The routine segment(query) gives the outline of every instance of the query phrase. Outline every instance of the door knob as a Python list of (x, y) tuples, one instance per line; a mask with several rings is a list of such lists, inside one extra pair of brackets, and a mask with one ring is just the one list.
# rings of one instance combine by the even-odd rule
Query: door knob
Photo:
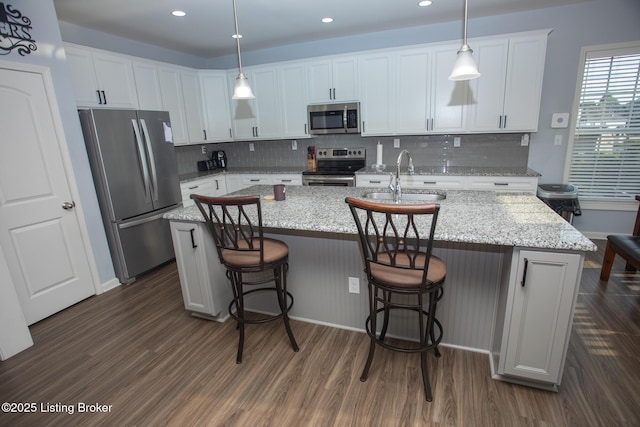
[(71, 201), (73, 202), (65, 202), (62, 204), (62, 208), (66, 210), (69, 210), (74, 208), (75, 206), (75, 202)]

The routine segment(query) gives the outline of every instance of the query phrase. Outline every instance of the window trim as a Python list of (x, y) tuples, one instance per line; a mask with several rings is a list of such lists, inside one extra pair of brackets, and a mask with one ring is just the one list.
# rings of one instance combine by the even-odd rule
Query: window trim
[[(571, 165), (578, 113), (582, 82), (585, 70), (586, 60), (591, 57), (597, 57), (599, 52), (606, 52), (607, 55), (615, 54), (615, 51), (621, 51), (631, 48), (640, 48), (640, 40), (626, 42), (588, 46), (583, 46), (581, 50), (572, 110), (572, 115), (569, 132), (563, 177), (564, 182), (568, 182)], [(634, 200), (596, 199), (580, 196), (580, 204), (583, 209), (619, 211), (636, 211), (638, 208), (638, 203)]]

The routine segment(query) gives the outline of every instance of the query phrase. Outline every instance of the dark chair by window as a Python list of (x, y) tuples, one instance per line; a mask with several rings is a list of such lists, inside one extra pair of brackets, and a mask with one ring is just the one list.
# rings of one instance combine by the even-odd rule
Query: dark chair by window
[[(234, 297), (229, 306), (229, 315), (237, 321), (239, 333), (239, 340), (236, 363), (241, 363), (244, 343), (245, 324), (266, 322), (282, 318), (291, 345), (296, 353), (299, 349), (289, 323), (288, 313), (293, 304), (293, 296), (287, 291), (288, 247), (283, 241), (263, 237), (261, 206), (259, 196), (225, 197), (208, 197), (195, 194), (191, 196), (205, 219), (216, 246), (219, 259), (227, 270), (226, 274), (231, 283)], [(250, 293), (272, 291), (276, 294), (280, 313), (270, 316), (263, 316), (259, 318), (248, 318), (245, 312), (244, 297)], [(274, 287), (260, 286), (274, 281)], [(253, 287), (246, 291), (245, 287)]]
[[(440, 357), (438, 346), (442, 337), (442, 326), (435, 316), (438, 301), (442, 298), (446, 269), (445, 262), (432, 254), (433, 238), (440, 206), (436, 204), (401, 204), (379, 203), (347, 197), (346, 202), (349, 206), (358, 229), (365, 270), (368, 282), (370, 312), (365, 323), (367, 333), (371, 340), (368, 357), (360, 381), (366, 381), (377, 345), (396, 351), (420, 353), (423, 384), (426, 400), (433, 401), (427, 366), (427, 352), (433, 349), (436, 357)], [(388, 329), (392, 310), (402, 310), (409, 313), (413, 312), (419, 329), (416, 343), (399, 340), (391, 340), (386, 336)], [(382, 323), (377, 322), (382, 316)]]
[[(626, 262), (625, 271), (637, 271), (640, 267), (640, 205), (639, 207), (632, 235), (611, 235), (607, 236), (607, 244), (603, 260), (600, 277), (600, 281), (608, 281), (616, 254), (622, 257)], [(640, 195), (635, 197), (636, 201), (640, 201)]]

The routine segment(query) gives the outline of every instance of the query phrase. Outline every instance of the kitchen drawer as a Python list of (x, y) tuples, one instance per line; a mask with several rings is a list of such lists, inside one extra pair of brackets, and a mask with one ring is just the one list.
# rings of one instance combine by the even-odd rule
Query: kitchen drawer
[(302, 185), (302, 178), (301, 174), (279, 174), (271, 176), (271, 183), (274, 184), (297, 185)]
[(255, 185), (271, 185), (271, 176), (268, 174), (255, 175), (242, 175), (241, 179), (243, 187), (247, 187)]
[(510, 177), (488, 176), (483, 176), (481, 177), (469, 177), (468, 189), (473, 190), (511, 191), (519, 191), (530, 192), (535, 194), (537, 190), (538, 178), (536, 177)]
[(370, 175), (356, 175), (356, 187), (368, 187), (383, 188), (387, 188), (389, 184), (389, 175), (377, 174)]
[(407, 189), (407, 188), (420, 189), (451, 189), (462, 190), (466, 188), (467, 184), (467, 177), (463, 176), (438, 176), (416, 175), (401, 175), (401, 187)]

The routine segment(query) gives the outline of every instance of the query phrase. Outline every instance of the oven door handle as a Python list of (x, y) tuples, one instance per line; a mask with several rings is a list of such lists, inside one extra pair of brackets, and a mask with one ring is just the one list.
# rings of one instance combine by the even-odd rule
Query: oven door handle
[(303, 185), (319, 185), (325, 184), (329, 185), (334, 184), (340, 184), (348, 186), (355, 186), (355, 176), (323, 176), (303, 175)]

